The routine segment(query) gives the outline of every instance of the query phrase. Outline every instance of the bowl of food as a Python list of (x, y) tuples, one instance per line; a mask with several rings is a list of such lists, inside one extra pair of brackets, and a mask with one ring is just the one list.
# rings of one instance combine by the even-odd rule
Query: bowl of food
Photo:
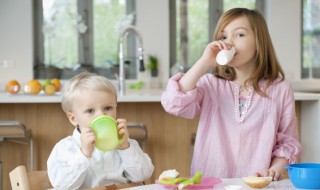
[(288, 169), (288, 174), (291, 181), (296, 188), (307, 189), (320, 189), (320, 163), (300, 163), (296, 164), (291, 164), (283, 167)]

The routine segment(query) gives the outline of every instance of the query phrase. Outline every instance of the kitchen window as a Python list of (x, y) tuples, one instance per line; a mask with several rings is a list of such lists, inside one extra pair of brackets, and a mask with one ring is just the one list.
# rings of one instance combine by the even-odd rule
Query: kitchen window
[(302, 79), (320, 79), (320, 53), (319, 55), (320, 49), (320, 1), (308, 0), (303, 0), (303, 50)]
[(207, 44), (212, 41), (215, 27), (222, 13), (232, 8), (241, 7), (252, 9), (257, 8), (263, 15), (264, 11), (264, 0), (255, 1), (257, 0), (176, 0), (174, 1), (170, 1), (170, 15), (171, 13), (170, 28), (171, 32), (170, 49), (171, 75), (180, 71), (185, 71), (193, 65), (202, 54)]
[[(54, 78), (67, 79), (82, 71), (94, 72), (111, 79), (115, 79), (118, 72), (118, 61), (119, 39), (120, 31), (126, 26), (135, 24), (135, 0), (37, 0), (34, 5), (35, 9), (35, 50), (34, 77), (37, 79)], [(126, 68), (126, 78), (131, 79), (136, 77), (136, 72), (135, 41), (134, 36), (129, 33), (126, 39), (126, 48), (130, 50), (125, 58)]]

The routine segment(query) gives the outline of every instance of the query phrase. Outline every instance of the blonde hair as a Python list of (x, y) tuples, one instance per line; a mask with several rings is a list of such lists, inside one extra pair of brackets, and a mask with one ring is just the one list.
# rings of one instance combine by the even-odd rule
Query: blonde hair
[[(244, 8), (234, 8), (224, 13), (220, 18), (216, 27), (214, 35), (214, 40), (220, 40), (222, 30), (231, 22), (236, 19), (242, 16), (246, 16), (249, 21), (252, 30), (255, 36), (256, 48), (256, 69), (249, 79), (244, 82), (246, 86), (248, 82), (253, 86), (254, 90), (259, 94), (265, 97), (267, 96), (266, 94), (267, 88), (271, 86), (272, 83), (276, 82), (279, 77), (281, 78), (280, 81), (283, 81), (285, 77), (284, 73), (280, 65), (278, 60), (271, 40), (266, 22), (263, 16), (256, 10), (251, 10)], [(232, 81), (235, 79), (236, 75), (234, 68), (230, 67), (226, 65), (227, 66), (216, 66), (213, 71), (213, 72), (217, 77)], [(263, 92), (258, 85), (259, 81), (264, 79), (267, 80), (267, 84), (264, 87)]]
[(73, 102), (76, 96), (81, 96), (81, 90), (92, 90), (103, 91), (114, 96), (116, 102), (117, 100), (117, 93), (115, 88), (111, 82), (106, 78), (102, 76), (97, 75), (93, 73), (85, 72), (83, 72), (73, 77), (64, 84), (62, 94), (62, 109), (63, 109), (65, 113), (67, 113), (71, 111)]

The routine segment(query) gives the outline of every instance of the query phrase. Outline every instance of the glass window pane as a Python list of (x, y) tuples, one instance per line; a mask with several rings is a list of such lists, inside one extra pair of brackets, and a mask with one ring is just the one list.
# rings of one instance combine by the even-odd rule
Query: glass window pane
[(243, 8), (254, 9), (255, 7), (255, 0), (224, 0), (224, 4), (223, 8), (225, 12), (226, 11), (233, 8)]
[[(209, 18), (209, 0), (176, 0), (176, 62), (184, 66), (191, 67), (199, 58), (202, 54), (204, 49), (208, 43), (208, 42), (212, 40), (207, 38), (214, 35), (209, 34), (209, 22), (212, 22), (213, 18)], [(255, 0), (223, 0), (224, 6), (224, 11), (237, 7), (243, 7), (251, 9), (255, 9)]]
[(320, 78), (320, 53), (319, 55), (320, 47), (320, 1), (308, 0), (304, 0), (303, 3), (303, 55), (302, 74), (302, 78)]
[(94, 63), (95, 67), (102, 67), (107, 68), (119, 62), (118, 61), (119, 32), (119, 24), (121, 20), (125, 17), (126, 13), (126, 5), (124, 0), (117, 1), (113, 0), (94, 0), (94, 8), (93, 12), (94, 24)]
[(43, 0), (43, 24), (42, 29), (44, 37), (44, 64), (49, 65), (54, 65), (61, 68), (66, 67), (73, 67), (78, 61), (78, 45), (76, 25), (77, 13), (77, 4), (76, 0)]
[(177, 62), (183, 65), (192, 66), (195, 62), (201, 55), (208, 42), (208, 24), (209, 20), (208, 15), (208, 0), (191, 0), (185, 1), (181, 0), (177, 0), (176, 3), (176, 44), (177, 44), (176, 48)]

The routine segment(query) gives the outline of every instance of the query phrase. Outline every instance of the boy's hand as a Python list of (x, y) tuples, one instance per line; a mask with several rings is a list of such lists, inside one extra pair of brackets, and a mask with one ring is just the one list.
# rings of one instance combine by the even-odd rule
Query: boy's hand
[(286, 175), (287, 170), (284, 168), (282, 167), (289, 164), (289, 162), (284, 158), (275, 157), (273, 160), (271, 165), (269, 169), (265, 171), (261, 172), (257, 172), (255, 175), (255, 176), (260, 177), (272, 177), (275, 181), (283, 179)]
[(83, 129), (81, 132), (80, 138), (81, 144), (81, 150), (84, 155), (89, 158), (89, 156), (90, 158), (94, 149), (95, 135), (93, 129), (88, 127), (88, 128)]
[(124, 140), (122, 144), (120, 144), (117, 148), (121, 150), (123, 150), (129, 148), (130, 145), (128, 141), (129, 135), (127, 128), (127, 121), (124, 119), (117, 119), (118, 129), (120, 137), (121, 136), (123, 135)]

